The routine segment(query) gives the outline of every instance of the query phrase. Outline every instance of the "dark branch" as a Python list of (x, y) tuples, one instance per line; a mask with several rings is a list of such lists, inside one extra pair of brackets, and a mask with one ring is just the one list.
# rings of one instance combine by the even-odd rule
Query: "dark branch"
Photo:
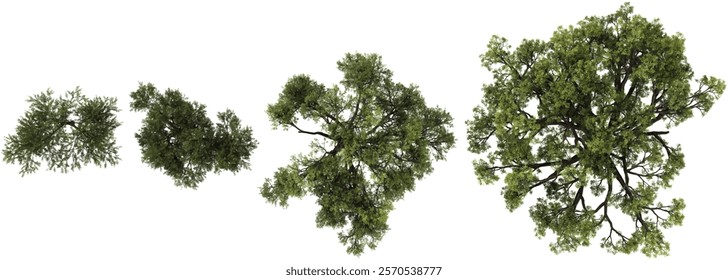
[(662, 135), (669, 134), (669, 131), (648, 131), (650, 132), (646, 132), (645, 135)]
[(561, 169), (557, 169), (545, 178), (540, 180), (531, 186), (530, 187), (529, 189), (531, 190), (549, 181), (556, 179), (556, 178), (560, 173)]
[(575, 211), (579, 201), (583, 199), (583, 193), (584, 187), (580, 187), (577, 192), (575, 196), (571, 206), (570, 207), (572, 212)]
[(599, 208), (605, 207), (604, 214), (605, 218), (607, 214), (607, 209), (605, 208), (608, 208), (609, 199), (612, 193), (613, 188), (612, 187), (612, 182), (613, 181), (609, 180), (607, 182), (608, 187), (607, 192), (605, 198), (602, 203), (599, 204), (594, 211), (595, 212), (597, 212), (601, 209)]
[(553, 166), (557, 164), (561, 164), (563, 166), (567, 166), (579, 161), (579, 159), (578, 155), (574, 155), (574, 156), (568, 159), (562, 159), (562, 160), (546, 162), (530, 164), (520, 164), (501, 166), (491, 167), (491, 169), (498, 169), (496, 170), (508, 168), (527, 167), (534, 169), (538, 169), (542, 167), (551, 166)]
[(293, 123), (288, 123), (299, 131), (297, 132), (300, 133), (301, 133), (313, 135), (320, 135), (332, 140), (333, 140), (330, 136), (329, 134), (322, 132), (318, 131), (316, 132), (312, 132), (304, 130), (303, 130), (298, 127)]
[(673, 157), (672, 150), (673, 149), (669, 147), (667, 143), (661, 136), (657, 135), (653, 135), (660, 143), (662, 145), (666, 152), (668, 156), (669, 157)]
[(41, 140), (38, 142), (43, 143), (44, 143), (48, 141), (54, 137), (61, 129), (67, 125), (68, 125), (74, 128), (77, 128), (75, 121), (67, 120), (66, 121), (59, 123), (59, 125), (45, 137)]

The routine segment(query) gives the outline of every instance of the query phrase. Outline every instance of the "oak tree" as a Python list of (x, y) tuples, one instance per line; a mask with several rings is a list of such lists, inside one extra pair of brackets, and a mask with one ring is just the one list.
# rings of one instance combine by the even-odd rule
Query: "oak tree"
[(45, 161), (49, 170), (59, 170), (64, 173), (78, 169), (90, 163), (104, 167), (117, 164), (120, 160), (114, 134), (114, 130), (121, 124), (116, 119), (116, 114), (119, 110), (116, 105), (116, 98), (100, 97), (89, 98), (82, 94), (80, 87), (68, 92), (61, 96), (55, 98), (51, 89), (26, 99), (31, 108), (19, 119), (15, 134), (7, 136), (5, 145), (2, 153), (5, 162), (13, 164), (17, 162), (21, 167), (19, 174), (23, 175), (35, 172), (41, 166), (41, 161)]
[(680, 34), (668, 35), (658, 20), (650, 21), (633, 13), (633, 7), (626, 3), (612, 15), (587, 17), (575, 26), (559, 27), (548, 41), (528, 39), (512, 50), (505, 38), (494, 36), (489, 42), (487, 52), (481, 56), (483, 65), (493, 73), (494, 80), (484, 86), (482, 104), (474, 109), (474, 119), (467, 122), (469, 150), (475, 153), (485, 153), (486, 158), (474, 161), (475, 173), (483, 185), (499, 180), (499, 174), (505, 174), (502, 192), (507, 208), (512, 211), (522, 205), (525, 197), (534, 192), (540, 194), (529, 212), (534, 222), (536, 235), (543, 238), (548, 230), (557, 235), (550, 247), (553, 252), (574, 251), (581, 246), (587, 246), (599, 233), (601, 246), (610, 252), (630, 253), (639, 250), (647, 256), (667, 255), (670, 247), (661, 230), (683, 224), (685, 203), (680, 197), (664, 202), (657, 198), (658, 190), (671, 187), (671, 182), (684, 166), (683, 154), (679, 145), (670, 145), (667, 136), (670, 129), (693, 116), (695, 110), (705, 115), (725, 89), (725, 81), (705, 75), (696, 79), (685, 57), (684, 37)]
[(312, 151), (294, 157), (289, 165), (278, 169), (272, 179), (266, 179), (261, 189), (261, 195), (271, 203), (285, 207), (290, 197), (302, 197), (309, 194), (316, 196), (320, 209), (316, 216), (317, 227), (342, 228), (338, 235), (341, 244), (347, 245), (347, 252), (356, 255), (361, 254), (366, 246), (373, 250), (388, 229), (387, 219), (394, 202), (402, 198), (406, 192), (414, 190), (416, 180), (433, 171), (432, 161), (444, 159), (444, 155), (455, 144), (451, 131), (452, 119), (449, 113), (438, 107), (428, 107), (416, 85), (407, 86), (392, 81), (392, 72), (384, 66), (378, 54), (347, 54), (337, 64), (344, 77), (340, 85), (327, 87), (304, 75), (295, 75), (287, 81), (277, 102), (268, 106), (267, 112), (274, 127), (289, 129), (314, 138), (310, 145)]
[(257, 147), (257, 142), (252, 136), (252, 128), (242, 127), (240, 119), (229, 109), (217, 114), (219, 122), (215, 124), (206, 116), (206, 105), (189, 101), (177, 90), (168, 89), (162, 94), (150, 83), (146, 84), (140, 83), (139, 88), (131, 94), (131, 111), (146, 111), (147, 115), (139, 132), (135, 134), (142, 151), (142, 161), (154, 168), (163, 170), (165, 174), (173, 178), (176, 185), (189, 188), (197, 188), (209, 171), (220, 172), (224, 169), (235, 173), (242, 169), (249, 169), (251, 152)]

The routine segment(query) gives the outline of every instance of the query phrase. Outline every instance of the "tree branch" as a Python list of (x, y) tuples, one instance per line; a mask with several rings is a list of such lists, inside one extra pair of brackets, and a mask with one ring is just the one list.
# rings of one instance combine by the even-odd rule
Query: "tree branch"
[(657, 135), (653, 135), (660, 143), (662, 145), (666, 152), (669, 158), (673, 156), (672, 150), (673, 149), (669, 147), (667, 143), (661, 136)]
[(43, 143), (44, 143), (49, 140), (64, 127), (67, 125), (74, 127), (72, 128), (77, 128), (75, 121), (67, 120), (65, 121), (60, 123), (54, 130), (41, 140), (38, 142)]
[(584, 188), (583, 186), (579, 188), (570, 207), (572, 212), (576, 211), (576, 206), (577, 208), (578, 203), (582, 198), (583, 200), (583, 192)]
[(595, 212), (597, 212), (601, 209), (599, 208), (605, 207), (604, 214), (605, 217), (607, 215), (607, 211), (609, 199), (612, 193), (613, 188), (612, 187), (612, 182), (613, 181), (609, 180), (607, 182), (608, 187), (606, 195), (604, 200), (598, 205), (594, 211)]
[(557, 169), (545, 178), (540, 180), (528, 188), (531, 190), (549, 181), (551, 181), (557, 177), (560, 173), (561, 169)]
[(633, 199), (633, 194), (631, 188), (619, 172), (618, 169), (614, 163), (612, 161), (612, 171), (623, 190), (625, 191), (629, 198), (629, 199)]
[(669, 134), (669, 131), (649, 131), (644, 134), (646, 135), (664, 135)]
[(377, 124), (368, 131), (367, 130), (366, 135), (370, 135), (373, 133), (380, 127), (391, 120), (391, 116), (394, 114), (395, 110), (396, 109), (393, 109), (387, 113)]
[(318, 132), (312, 132), (304, 130), (303, 130), (298, 127), (293, 123), (288, 123), (299, 131), (297, 132), (300, 133), (301, 133), (313, 135), (320, 135), (332, 140), (333, 140), (329, 134), (322, 132), (316, 131)]
[(361, 99), (362, 93), (359, 92), (357, 95), (357, 101), (354, 112), (352, 114), (349, 119), (348, 124), (350, 128), (353, 127), (354, 121), (358, 116), (361, 106)]
[(508, 168), (524, 167), (528, 167), (534, 169), (538, 169), (542, 167), (551, 166), (558, 164), (562, 164), (562, 166), (567, 166), (575, 163), (580, 160), (578, 155), (574, 155), (574, 156), (568, 159), (562, 159), (562, 160), (546, 162), (530, 164), (518, 164), (499, 166), (495, 166), (488, 168), (491, 169), (498, 170)]

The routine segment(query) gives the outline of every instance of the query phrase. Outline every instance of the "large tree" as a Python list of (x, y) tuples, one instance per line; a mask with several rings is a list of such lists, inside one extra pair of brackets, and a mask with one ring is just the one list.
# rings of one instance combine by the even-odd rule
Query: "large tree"
[[(287, 81), (277, 102), (268, 106), (267, 112), (274, 127), (291, 128), (299, 133), (314, 137), (309, 154), (295, 156), (290, 165), (277, 169), (272, 180), (267, 178), (260, 192), (269, 202), (285, 207), (289, 198), (311, 194), (317, 197), (320, 209), (316, 217), (317, 227), (344, 228), (338, 235), (341, 243), (347, 245), (347, 252), (357, 255), (361, 254), (366, 246), (373, 250), (389, 228), (387, 224), (388, 213), (393, 209), (393, 203), (415, 188), (415, 181), (433, 171), (432, 160), (444, 160), (444, 154), (454, 145), (454, 137), (449, 130), (452, 126), (452, 119), (448, 112), (438, 107), (427, 107), (416, 85), (407, 86), (392, 81), (392, 72), (383, 65), (379, 54), (348, 54), (336, 64), (344, 76), (340, 86), (326, 87), (305, 75), (295, 75)], [(320, 125), (318, 129), (304, 126)]]
[(142, 161), (157, 169), (162, 169), (164, 173), (173, 178), (176, 185), (195, 189), (202, 182), (209, 171), (219, 172), (223, 170), (235, 172), (250, 168), (249, 160), (252, 152), (257, 146), (257, 142), (252, 136), (251, 127), (242, 127), (240, 119), (229, 109), (217, 114), (220, 123), (214, 124), (206, 115), (205, 105), (189, 101), (177, 90), (168, 89), (162, 94), (151, 84), (140, 84), (139, 88), (130, 94), (132, 98), (131, 107), (133, 111), (146, 111), (147, 115), (139, 132), (135, 134), (142, 151)]
[(77, 87), (75, 90), (66, 92), (64, 96), (54, 97), (52, 89), (32, 96), (27, 100), (31, 106), (20, 119), (16, 130), (16, 134), (7, 136), (3, 154), (4, 161), (13, 164), (17, 162), (21, 167), (19, 174), (23, 175), (35, 172), (41, 166), (41, 161), (46, 161), (49, 170), (59, 170), (64, 173), (77, 169), (90, 163), (101, 166), (114, 165), (119, 162), (118, 149), (115, 140), (114, 131), (120, 124), (116, 119), (115, 113), (120, 110), (116, 107), (116, 98), (102, 97), (88, 98), (81, 93), (81, 89)]
[(588, 246), (595, 236), (600, 235), (602, 247), (613, 253), (629, 253), (640, 250), (647, 256), (666, 255), (669, 251), (669, 243), (665, 240), (662, 229), (683, 224), (684, 199), (675, 198), (668, 202), (658, 202), (657, 197), (658, 190), (669, 187), (684, 163), (680, 145), (670, 145), (667, 136), (669, 129), (690, 118), (696, 110), (705, 115), (724, 90), (725, 82), (716, 78), (705, 76), (695, 79), (685, 56), (684, 38), (681, 34), (667, 35), (658, 20), (649, 21), (633, 12), (633, 7), (625, 3), (616, 13), (601, 17), (587, 17), (575, 26), (559, 27), (549, 41), (525, 40), (513, 51), (504, 38), (494, 36), (489, 42), (487, 52), (481, 56), (483, 65), (493, 73), (494, 82), (484, 85), (482, 104), (474, 109), (474, 119), (467, 122), (469, 150), (475, 153), (485, 153), (487, 158), (474, 161), (475, 171), (482, 185), (498, 181), (500, 173), (505, 175), (502, 193), (509, 211), (519, 208), (528, 194), (537, 192), (538, 198), (530, 208), (530, 215), (535, 223), (536, 236), (544, 237), (548, 229), (557, 235), (550, 247), (553, 252), (574, 251), (580, 246)]

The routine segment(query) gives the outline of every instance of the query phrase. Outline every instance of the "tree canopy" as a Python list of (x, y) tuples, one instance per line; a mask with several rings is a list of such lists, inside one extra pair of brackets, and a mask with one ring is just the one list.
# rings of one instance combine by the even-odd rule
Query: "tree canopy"
[(19, 174), (23, 175), (35, 172), (41, 166), (41, 161), (46, 161), (49, 170), (59, 170), (64, 173), (78, 169), (90, 163), (101, 166), (114, 165), (119, 162), (118, 149), (114, 136), (114, 131), (120, 124), (116, 119), (115, 113), (120, 110), (116, 107), (116, 98), (102, 97), (88, 98), (81, 93), (81, 89), (77, 87), (72, 91), (68, 91), (62, 96), (55, 98), (52, 90), (31, 96), (27, 101), (31, 106), (20, 119), (16, 130), (16, 134), (7, 136), (3, 154), (4, 161), (13, 164), (17, 162), (21, 167)]
[(639, 250), (647, 256), (667, 255), (670, 247), (661, 230), (683, 224), (685, 203), (680, 197), (664, 203), (657, 199), (658, 190), (671, 187), (671, 182), (685, 165), (680, 145), (670, 145), (667, 136), (669, 129), (692, 117), (695, 110), (705, 115), (725, 89), (725, 81), (705, 75), (696, 79), (685, 57), (684, 37), (680, 34), (667, 35), (658, 19), (650, 21), (633, 13), (633, 7), (626, 3), (612, 15), (587, 17), (575, 26), (559, 27), (548, 41), (525, 39), (513, 50), (505, 38), (493, 36), (489, 43), (487, 52), (481, 56), (483, 65), (493, 73), (494, 82), (484, 85), (482, 104), (474, 109), (474, 119), (467, 121), (470, 152), (486, 154), (486, 158), (474, 161), (475, 172), (483, 185), (495, 182), (505, 173), (502, 194), (510, 212), (523, 204), (524, 198), (535, 191), (540, 194), (528, 212), (535, 223), (536, 236), (543, 237), (549, 229), (557, 238), (550, 246), (553, 252), (574, 251), (581, 246), (587, 246), (599, 233), (602, 247), (613, 253), (631, 253)]
[[(338, 235), (341, 243), (347, 246), (347, 253), (360, 255), (367, 246), (373, 250), (388, 229), (387, 219), (394, 202), (402, 198), (406, 192), (414, 190), (416, 180), (433, 171), (432, 160), (444, 160), (444, 155), (454, 144), (454, 136), (449, 130), (452, 126), (452, 119), (448, 112), (438, 107), (428, 107), (415, 84), (407, 86), (392, 81), (392, 72), (384, 66), (378, 54), (347, 54), (337, 64), (344, 77), (340, 86), (326, 87), (305, 75), (295, 75), (285, 84), (277, 102), (268, 106), (267, 113), (274, 126), (289, 129), (314, 137), (310, 153), (294, 156), (290, 165), (277, 169), (272, 180), (267, 178), (261, 189), (261, 195), (271, 203), (285, 207), (290, 197), (302, 197), (308, 194), (316, 196), (320, 209), (316, 216), (317, 227), (343, 228)], [(318, 125), (318, 129), (307, 128), (304, 124), (311, 126)]]
[(145, 84), (140, 83), (139, 88), (131, 94), (132, 100), (131, 105), (132, 111), (146, 111), (147, 115), (139, 132), (135, 134), (142, 151), (142, 160), (155, 169), (162, 169), (165, 174), (173, 178), (176, 185), (195, 189), (202, 182), (209, 171), (219, 172), (225, 169), (234, 173), (240, 170), (250, 168), (249, 160), (252, 152), (257, 146), (257, 142), (252, 136), (252, 128), (242, 127), (240, 119), (229, 109), (216, 115), (220, 121), (215, 124), (206, 116), (205, 105), (189, 101), (177, 90), (168, 89), (162, 94), (151, 83)]

